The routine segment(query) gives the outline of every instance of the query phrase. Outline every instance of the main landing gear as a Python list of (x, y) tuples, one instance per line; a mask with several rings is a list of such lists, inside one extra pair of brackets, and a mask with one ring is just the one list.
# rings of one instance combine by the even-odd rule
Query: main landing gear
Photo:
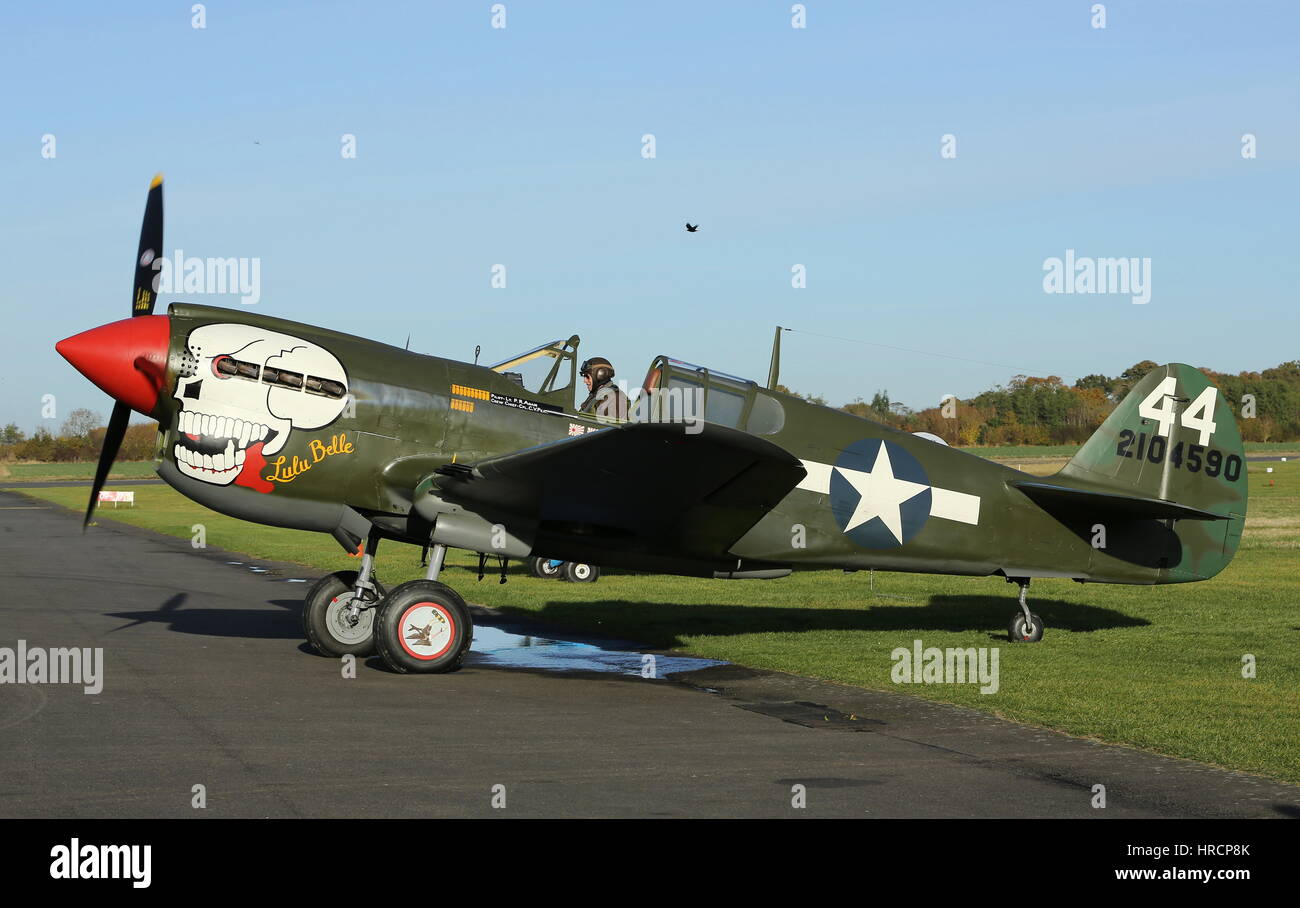
[(392, 670), (401, 673), (442, 673), (459, 669), (472, 640), (473, 624), (467, 604), (453, 589), (436, 581), (445, 560), (446, 546), (432, 545), (425, 579), (404, 583), (387, 592), (374, 574), (374, 556), (381, 538), (373, 530), (366, 543), (359, 572), (338, 572), (321, 579), (307, 594), (304, 611), (304, 627), (308, 640), (317, 651), (326, 656), (356, 655), (364, 657), (376, 652)]
[(1026, 603), (1026, 599), (1029, 582), (1028, 578), (1017, 579), (1008, 577), (1008, 582), (1017, 582), (1020, 588), (1019, 597), (1020, 612), (1016, 613), (1011, 620), (1008, 630), (1008, 634), (1010, 642), (1038, 642), (1043, 638), (1044, 626), (1041, 618), (1030, 611)]
[(323, 655), (336, 657), (348, 654), (365, 657), (374, 654), (373, 625), (377, 603), (386, 595), (386, 590), (371, 573), (368, 587), (358, 586), (360, 573), (351, 571), (342, 571), (325, 576), (310, 588), (305, 598), (303, 617), (305, 635), (315, 650)]

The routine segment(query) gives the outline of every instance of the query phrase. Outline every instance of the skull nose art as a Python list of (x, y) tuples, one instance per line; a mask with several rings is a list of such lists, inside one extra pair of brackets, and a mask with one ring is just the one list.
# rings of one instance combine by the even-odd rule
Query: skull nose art
[(144, 415), (153, 415), (165, 379), (170, 335), (169, 318), (160, 314), (130, 318), (104, 325), (67, 338), (56, 344), (56, 350), (89, 380), (110, 396)]

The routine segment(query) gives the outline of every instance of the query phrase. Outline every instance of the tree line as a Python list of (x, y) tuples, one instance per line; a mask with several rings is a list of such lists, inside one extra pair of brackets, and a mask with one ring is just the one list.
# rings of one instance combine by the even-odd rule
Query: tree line
[[(102, 415), (89, 409), (81, 408), (72, 411), (64, 421), (58, 433), (53, 433), (44, 427), (38, 427), (30, 437), (13, 422), (0, 429), (0, 460), (50, 462), (97, 461), (107, 428)], [(129, 425), (117, 461), (139, 461), (152, 459), (158, 430), (156, 421), (146, 424)]]
[[(956, 446), (1042, 445), (1080, 443), (1088, 438), (1141, 378), (1159, 365), (1149, 360), (1133, 365), (1115, 378), (1093, 373), (1067, 386), (1058, 376), (1036, 377), (1023, 375), (969, 398), (916, 411), (890, 399), (887, 391), (877, 391), (869, 403), (861, 397), (839, 409), (911, 432), (927, 431)], [(1235, 415), (1243, 441), (1284, 442), (1300, 440), (1300, 359), (1258, 372), (1223, 373), (1202, 369), (1219, 388)], [(825, 404), (823, 399), (807, 397), (815, 402)]]

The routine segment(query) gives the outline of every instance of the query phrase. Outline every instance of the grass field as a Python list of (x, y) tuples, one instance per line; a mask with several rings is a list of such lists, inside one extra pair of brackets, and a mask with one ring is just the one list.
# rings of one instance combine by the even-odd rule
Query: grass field
[[(1009, 458), (1055, 458), (1068, 459), (1077, 452), (1079, 444), (1065, 444), (1063, 445), (1020, 445), (998, 446), (975, 446), (962, 448), (965, 452), (992, 459), (1003, 460)], [(1247, 454), (1270, 454), (1283, 455), (1294, 454), (1300, 457), (1300, 442), (1248, 442), (1243, 445)]]
[[(533, 579), (516, 563), (505, 586), (492, 575), (476, 583), (473, 555), (453, 553), (442, 578), (472, 602), (693, 654), (873, 688), (899, 690), (1089, 737), (1300, 783), (1300, 463), (1249, 464), (1250, 516), (1237, 558), (1221, 576), (1204, 583), (1150, 587), (1081, 585), (1068, 581), (1034, 581), (1030, 602), (1048, 626), (1042, 644), (1007, 644), (1004, 630), (1015, 609), (1015, 588), (998, 579), (829, 572), (805, 573), (774, 581), (725, 581), (612, 573), (589, 585)], [(208, 545), (306, 565), (304, 576), (357, 566), (325, 536), (256, 526), (218, 515), (159, 485), (136, 489), (137, 507), (101, 515), (189, 539), (194, 523), (205, 525)], [(999, 692), (983, 696), (975, 685), (893, 685), (890, 652), (917, 639), (927, 647), (1000, 647)], [(379, 556), (379, 574), (387, 585), (422, 576), (416, 548), (391, 544)], [(84, 488), (32, 489), (26, 493), (80, 510)], [(1242, 678), (1242, 659), (1248, 653), (1257, 659), (1257, 678)]]
[[(87, 462), (67, 462), (63, 463), (0, 463), (0, 481), (40, 481), (89, 480), (94, 478), (96, 464)], [(155, 473), (152, 461), (142, 462), (120, 462), (113, 465), (108, 478), (115, 479), (155, 478)]]

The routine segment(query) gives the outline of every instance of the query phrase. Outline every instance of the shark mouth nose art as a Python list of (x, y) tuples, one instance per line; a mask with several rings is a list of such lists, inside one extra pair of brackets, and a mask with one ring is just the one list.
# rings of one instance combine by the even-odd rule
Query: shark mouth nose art
[(264, 445), (272, 441), (279, 433), (266, 425), (237, 418), (206, 414), (193, 410), (184, 410), (178, 414), (178, 440), (173, 451), (178, 466), (183, 474), (209, 481), (225, 482), (236, 477), (245, 465), (249, 451), (256, 445)]

